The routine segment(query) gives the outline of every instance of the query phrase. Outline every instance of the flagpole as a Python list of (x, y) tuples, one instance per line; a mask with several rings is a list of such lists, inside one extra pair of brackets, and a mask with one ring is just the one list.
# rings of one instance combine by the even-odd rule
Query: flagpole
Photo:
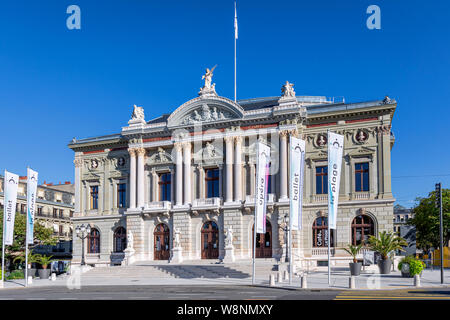
[(237, 99), (237, 92), (236, 75), (236, 66), (237, 62), (236, 55), (236, 48), (237, 30), (237, 21), (236, 4), (236, 0), (235, 2), (235, 22), (234, 29), (235, 27), (234, 44), (234, 100), (236, 103)]
[(29, 286), (28, 285), (28, 233), (29, 223), (28, 218), (29, 220), (29, 215), (28, 213), (30, 209), (29, 207), (28, 200), (29, 195), (28, 192), (28, 187), (29, 180), (28, 182), (29, 176), (29, 166), (27, 166), (27, 204), (26, 223), (26, 228), (25, 255), (25, 287)]
[[(5, 224), (6, 226), (5, 221), (6, 221), (5, 216), (5, 210), (3, 210), (3, 227), (2, 246), (2, 268), (1, 287), (5, 286), (4, 285), (4, 279), (5, 271), (4, 273), (5, 259), (5, 229), (6, 231)], [(4, 179), (6, 182), (6, 169), (4, 175)], [(4, 182), (4, 187), (7, 188), (7, 184), (5, 183)], [(4, 195), (6, 195), (6, 190), (4, 190)]]
[(253, 263), (252, 269), (253, 267), (252, 274), (252, 285), (255, 285), (255, 273), (256, 267), (255, 263), (256, 245), (256, 209), (255, 211), (254, 226), (253, 243), (253, 259), (252, 263)]
[[(330, 262), (331, 264), (330, 257), (330, 219), (329, 205), (328, 207), (328, 211), (327, 224), (328, 236), (327, 234), (328, 240), (327, 238), (328, 248), (328, 284), (329, 286), (331, 285), (331, 281)], [(328, 145), (328, 163), (330, 160), (330, 149)], [(328, 128), (327, 133), (327, 142), (329, 138), (329, 133), (330, 131)], [(331, 196), (330, 192), (327, 193), (329, 193), (328, 196), (329, 197)], [(330, 174), (329, 172), (328, 175)]]
[(293, 271), (293, 263), (292, 258), (293, 260), (292, 243), (292, 220), (290, 216), (289, 223), (289, 266), (290, 272), (289, 270), (290, 275), (289, 280), (289, 284), (292, 285)]

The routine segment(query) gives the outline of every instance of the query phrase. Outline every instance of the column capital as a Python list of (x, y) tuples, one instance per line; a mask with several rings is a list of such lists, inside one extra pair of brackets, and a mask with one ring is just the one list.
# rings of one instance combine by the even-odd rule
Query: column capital
[(175, 142), (174, 145), (174, 147), (177, 152), (181, 152), (182, 151), (182, 147), (183, 147), (181, 142)]
[(191, 148), (191, 143), (189, 142), (182, 142), (181, 144), (183, 148), (183, 149), (188, 150), (192, 149)]
[(146, 152), (145, 148), (139, 147), (141, 148), (136, 148), (135, 152), (137, 156), (143, 156), (147, 153)]
[(235, 136), (233, 137), (236, 144), (241, 143), (242, 143), (243, 139), (243, 137), (241, 136)]
[(231, 143), (233, 142), (235, 137), (233, 136), (225, 136), (224, 139), (227, 144)]
[(280, 129), (279, 134), (281, 138), (285, 138), (290, 134), (290, 130), (281, 130)]
[(75, 158), (73, 162), (76, 168), (78, 168), (82, 166), (83, 162), (84, 161), (80, 158)]
[(135, 157), (136, 155), (136, 148), (128, 148), (128, 152), (130, 156), (131, 157)]

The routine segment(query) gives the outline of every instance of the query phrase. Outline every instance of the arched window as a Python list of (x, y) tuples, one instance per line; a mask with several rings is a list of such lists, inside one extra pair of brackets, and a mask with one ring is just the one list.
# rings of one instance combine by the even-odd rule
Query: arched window
[(89, 235), (88, 236), (88, 253), (100, 253), (100, 232), (95, 228), (91, 228), (91, 231)]
[[(313, 240), (312, 238), (313, 247), (328, 247), (328, 224), (327, 217), (317, 217), (313, 224), (312, 230), (312, 234)], [(330, 229), (331, 234), (331, 238), (330, 247), (334, 247), (334, 230)]]
[(370, 235), (374, 235), (374, 223), (372, 219), (368, 216), (366, 215), (359, 215), (353, 219), (351, 226), (352, 236), (352, 243), (353, 245), (357, 245), (361, 243), (361, 242), (366, 243), (368, 242), (368, 239)]
[(127, 243), (126, 231), (125, 228), (121, 227), (119, 227), (115, 230), (114, 235), (114, 252), (122, 252), (126, 249)]

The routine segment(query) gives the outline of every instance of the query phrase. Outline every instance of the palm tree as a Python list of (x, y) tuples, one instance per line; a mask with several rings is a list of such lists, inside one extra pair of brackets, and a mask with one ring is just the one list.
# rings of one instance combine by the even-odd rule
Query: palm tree
[(350, 254), (353, 258), (353, 262), (356, 263), (357, 263), (357, 261), (356, 257), (360, 251), (363, 245), (363, 243), (359, 243), (361, 244), (355, 246), (350, 244), (348, 247), (349, 248), (344, 248), (345, 251)]
[(39, 255), (38, 260), (38, 261), (42, 266), (43, 269), (47, 269), (48, 264), (53, 261), (52, 256)]
[(383, 260), (388, 259), (389, 253), (397, 250), (404, 251), (403, 247), (408, 245), (405, 239), (404, 239), (391, 232), (384, 231), (379, 233), (379, 239), (374, 236), (370, 236), (368, 241), (370, 249), (377, 252), (381, 254)]
[[(28, 255), (28, 264), (30, 265), (33, 263), (38, 263), (39, 261), (39, 254), (33, 254), (33, 250), (29, 250)], [(13, 262), (20, 261), (18, 262), (24, 263), (26, 259), (25, 258), (25, 253), (22, 252), (20, 255), (16, 256), (13, 260)]]

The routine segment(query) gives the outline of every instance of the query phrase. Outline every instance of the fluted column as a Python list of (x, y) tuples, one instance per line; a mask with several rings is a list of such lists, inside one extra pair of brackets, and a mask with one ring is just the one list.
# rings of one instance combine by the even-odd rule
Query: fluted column
[(145, 191), (144, 170), (144, 163), (145, 149), (143, 148), (139, 148), (136, 150), (137, 160), (137, 207), (140, 208), (144, 207), (145, 201), (144, 199), (145, 195)]
[(233, 141), (233, 137), (225, 137), (226, 149), (226, 198), (225, 202), (229, 202), (233, 201)]
[(239, 137), (235, 137), (235, 149), (234, 156), (235, 154), (234, 161), (235, 165), (234, 186), (234, 197), (235, 201), (239, 201), (242, 200), (242, 163), (241, 159), (242, 153), (242, 137), (238, 136)]
[(184, 204), (186, 205), (190, 203), (191, 203), (191, 191), (192, 187), (191, 180), (191, 144), (190, 142), (186, 142), (184, 143), (183, 144), (183, 148), (184, 178)]
[(82, 159), (78, 158), (75, 158), (74, 162), (75, 168), (75, 178), (74, 182), (75, 194), (75, 213), (79, 214), (80, 213), (81, 205), (81, 173)]
[(287, 140), (288, 132), (286, 131), (281, 131), (280, 134), (280, 200), (287, 199)]
[(128, 151), (130, 155), (130, 188), (129, 186), (130, 191), (129, 193), (130, 195), (129, 208), (133, 209), (136, 208), (136, 156), (135, 149), (131, 148)]
[(176, 178), (176, 205), (182, 205), (182, 148), (181, 143), (175, 143), (176, 161), (176, 172), (175, 170)]

